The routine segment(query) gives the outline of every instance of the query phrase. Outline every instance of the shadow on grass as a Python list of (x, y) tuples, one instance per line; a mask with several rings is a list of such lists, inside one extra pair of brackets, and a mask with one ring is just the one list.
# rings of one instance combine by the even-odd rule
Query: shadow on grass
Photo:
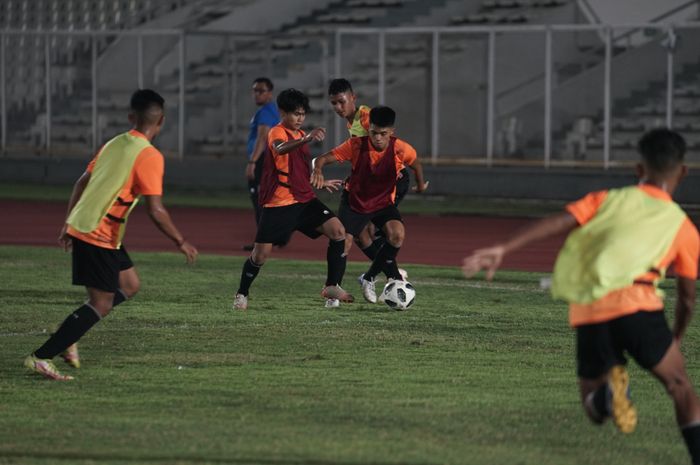
[[(131, 456), (115, 454), (103, 455), (91, 453), (49, 452), (39, 452), (35, 451), (28, 453), (17, 451), (0, 452), (0, 458), (49, 460), (54, 461), (58, 460), (73, 463), (87, 462), (94, 463), (118, 461), (128, 463), (166, 463), (170, 465), (203, 464), (209, 463), (216, 464), (235, 464), (286, 465), (394, 465), (399, 462), (372, 462), (364, 461), (360, 462), (337, 460), (332, 461), (315, 459), (279, 459), (257, 458), (250, 457), (242, 458), (191, 457), (155, 456)], [(418, 463), (415, 465), (424, 465)]]

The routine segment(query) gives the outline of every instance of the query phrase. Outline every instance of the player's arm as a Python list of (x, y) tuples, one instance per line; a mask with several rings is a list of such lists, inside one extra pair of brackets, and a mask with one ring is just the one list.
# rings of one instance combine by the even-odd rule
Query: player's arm
[(262, 155), (265, 149), (266, 144), (270, 127), (263, 124), (258, 125), (257, 136), (253, 151), (250, 159), (246, 167), (246, 175), (248, 179), (253, 180), (255, 176), (255, 164)]
[(310, 181), (313, 187), (320, 189), (324, 187), (324, 182), (325, 182), (322, 170), (325, 165), (331, 164), (336, 162), (336, 158), (332, 151), (331, 151), (313, 159), (312, 162), (312, 170), (311, 177)]
[(413, 163), (407, 166), (413, 171), (416, 181), (416, 185), (411, 189), (417, 193), (421, 193), (425, 191), (428, 187), (429, 183), (424, 180), (424, 176), (421, 162), (417, 157), (413, 162)]
[(566, 211), (539, 220), (517, 233), (504, 242), (487, 248), (479, 249), (463, 259), (462, 271), (468, 279), (481, 270), (486, 270), (486, 279), (491, 280), (499, 267), (505, 255), (535, 241), (547, 238), (554, 235), (571, 231), (579, 224), (576, 219), (570, 212)]
[(192, 263), (196, 260), (198, 253), (197, 249), (184, 238), (172, 221), (168, 212), (162, 203), (162, 196), (158, 195), (144, 195), (146, 201), (149, 216), (159, 230), (174, 242), (178, 248), (186, 257), (188, 263)]
[(80, 199), (90, 179), (91, 175), (90, 171), (85, 171), (78, 179), (75, 183), (68, 203), (66, 218), (58, 238), (58, 241), (66, 251), (70, 248), (71, 243), (69, 235), (67, 233), (68, 226), (67, 221), (68, 217), (75, 206)]
[(677, 290), (677, 297), (673, 333), (674, 339), (680, 342), (692, 318), (696, 296), (696, 287), (695, 280), (678, 276), (676, 284)]
[(275, 140), (272, 142), (272, 146), (278, 154), (282, 155), (288, 153), (297, 148), (312, 141), (322, 141), (325, 137), (325, 128), (317, 127), (312, 130), (303, 137), (299, 139), (289, 140), (290, 141)]

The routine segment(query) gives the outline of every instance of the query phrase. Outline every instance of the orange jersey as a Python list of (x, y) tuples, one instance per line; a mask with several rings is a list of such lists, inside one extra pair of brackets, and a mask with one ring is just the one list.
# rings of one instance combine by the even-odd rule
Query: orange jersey
[[(275, 166), (278, 172), (289, 173), (289, 162), (287, 154), (280, 154), (273, 148), (273, 142), (278, 141), (287, 142), (291, 140), (297, 140), (303, 138), (306, 134), (301, 130), (298, 131), (297, 137), (288, 129), (286, 129), (281, 123), (271, 128), (268, 134), (268, 146), (273, 156), (275, 162)], [(291, 205), (297, 202), (289, 188), (279, 186), (275, 191), (270, 201), (262, 205), (265, 207), (277, 207)]]
[[(589, 304), (570, 304), (569, 319), (572, 326), (603, 322), (640, 311), (656, 311), (663, 308), (663, 302), (657, 294), (654, 286), (643, 284), (633, 284), (624, 288), (616, 290)], [(698, 256), (700, 252), (700, 238), (697, 229), (687, 217), (676, 235), (669, 249), (655, 268), (663, 271), (672, 265), (677, 276), (696, 280), (698, 272)], [(580, 200), (567, 205), (566, 210), (574, 216), (581, 226), (592, 219), (607, 196), (607, 191), (592, 192)], [(650, 185), (642, 184), (637, 187), (652, 197), (671, 202), (671, 195), (660, 189)], [(641, 282), (652, 282), (659, 276), (653, 272), (648, 272), (634, 279)]]
[[(350, 161), (353, 168), (355, 167), (361, 148), (361, 138), (357, 137), (352, 137), (331, 151), (338, 162)], [(399, 139), (396, 139), (394, 148), (397, 173), (401, 171), (405, 165), (412, 165), (417, 158), (417, 152), (411, 145)], [(369, 145), (371, 166), (375, 166), (383, 156), (386, 151), (377, 151), (370, 142)]]
[[(108, 215), (119, 218), (123, 218), (129, 209), (129, 205), (140, 195), (162, 195), (162, 183), (164, 171), (164, 157), (154, 146), (148, 146), (139, 153), (134, 163), (132, 170), (126, 183), (119, 194), (119, 198), (109, 211)], [(114, 249), (118, 247), (119, 233), (121, 224), (112, 220), (105, 216), (95, 230), (88, 233), (83, 233), (69, 226), (68, 234), (83, 241), (100, 247)], [(91, 174), (97, 160), (100, 155), (101, 151), (89, 163), (86, 171)], [(130, 134), (137, 137), (145, 138), (145, 136), (137, 131), (131, 129)]]

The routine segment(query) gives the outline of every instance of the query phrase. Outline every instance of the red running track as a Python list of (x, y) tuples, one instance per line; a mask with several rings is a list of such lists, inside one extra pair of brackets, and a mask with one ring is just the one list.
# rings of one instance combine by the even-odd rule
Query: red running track
[[(523, 218), (464, 216), (405, 215), (404, 219), (406, 227), (406, 238), (399, 256), (399, 262), (430, 265), (459, 266), (463, 256), (473, 249), (489, 245), (506, 237), (532, 220)], [(246, 210), (211, 208), (169, 207), (172, 218), (181, 231), (202, 253), (245, 256), (249, 253), (242, 250), (244, 244), (252, 242), (255, 232), (252, 211)], [(0, 208), (6, 220), (0, 231), (0, 245), (57, 246), (57, 237), (65, 217), (65, 204), (53, 202), (17, 201), (0, 200)], [(124, 244), (131, 251), (175, 251), (173, 244), (157, 230), (148, 217), (144, 208), (136, 208), (130, 217)], [(506, 258), (503, 268), (528, 271), (550, 271), (558, 249), (565, 238), (559, 237), (553, 240), (539, 242)], [(325, 260), (326, 242), (322, 237), (314, 241), (297, 232), (286, 247), (273, 250), (273, 258)], [(366, 261), (364, 255), (354, 246), (349, 257), (354, 261)]]

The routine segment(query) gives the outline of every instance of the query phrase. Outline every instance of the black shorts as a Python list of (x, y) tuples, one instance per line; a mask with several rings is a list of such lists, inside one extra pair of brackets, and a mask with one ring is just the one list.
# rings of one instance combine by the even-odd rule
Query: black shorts
[(595, 379), (606, 373), (612, 366), (627, 363), (624, 352), (628, 352), (637, 363), (643, 368), (649, 370), (659, 363), (672, 343), (672, 334), (666, 321), (664, 311), (641, 311), (606, 322), (580, 326), (576, 328), (577, 349), (577, 373), (579, 377), (587, 379)]
[(398, 206), (408, 192), (410, 188), (410, 177), (409, 172), (407, 168), (403, 168), (400, 172), (402, 176), (396, 181), (395, 205)]
[(109, 249), (96, 246), (72, 237), (72, 283), (108, 292), (115, 293), (119, 287), (119, 278), (120, 272), (133, 267), (133, 263), (123, 246), (119, 249)]
[(296, 203), (288, 206), (263, 208), (262, 214), (259, 222), (255, 242), (260, 243), (286, 244), (295, 230), (299, 231), (313, 239), (317, 238), (322, 235), (316, 229), (332, 218), (337, 217), (328, 207), (315, 197), (312, 201), (304, 203)]
[(386, 223), (391, 220), (403, 221), (396, 205), (391, 205), (373, 213), (360, 213), (353, 211), (349, 204), (348, 195), (344, 193), (341, 199), (339, 210), (339, 217), (347, 233), (357, 237), (367, 225), (371, 221), (380, 231)]

